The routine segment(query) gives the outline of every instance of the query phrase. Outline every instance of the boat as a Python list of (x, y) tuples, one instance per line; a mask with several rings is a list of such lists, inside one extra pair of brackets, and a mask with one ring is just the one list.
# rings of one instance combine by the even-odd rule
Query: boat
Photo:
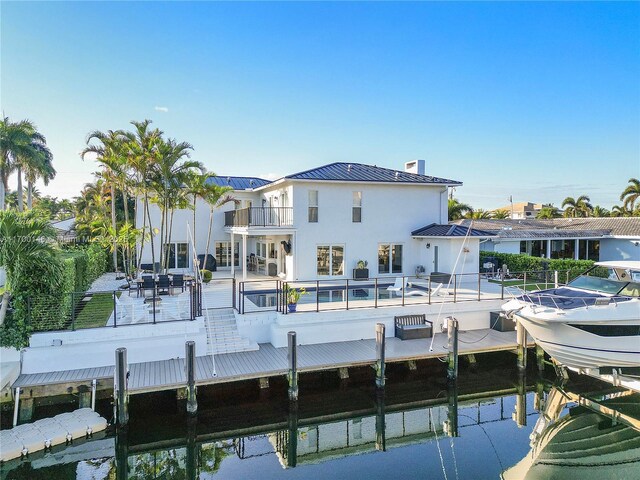
[(502, 306), (503, 314), (520, 322), (537, 343), (559, 364), (575, 370), (584, 369), (598, 369), (602, 372), (621, 371), (633, 371), (640, 367), (640, 261), (609, 261), (598, 262), (591, 268), (564, 286), (531, 292), (520, 291), (514, 298)]

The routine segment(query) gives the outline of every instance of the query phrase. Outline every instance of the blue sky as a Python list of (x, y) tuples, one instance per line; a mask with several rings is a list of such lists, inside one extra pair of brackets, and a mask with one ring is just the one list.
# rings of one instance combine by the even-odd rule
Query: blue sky
[(194, 157), (219, 175), (249, 175), (275, 177), (336, 161), (363, 162), (397, 169), (410, 159), (425, 158), (429, 174), (464, 181), (455, 196), (479, 208), (496, 208), (508, 200), (561, 203), (563, 197), (588, 194), (594, 203), (612, 207), (630, 177), (640, 177), (640, 3), (232, 3), (142, 2), (67, 3), (1, 2), (0, 103), (5, 116), (32, 119), (48, 139), (59, 175), (43, 192), (62, 197), (76, 196), (96, 166), (78, 156), (88, 131), (127, 128), (129, 121), (149, 118), (171, 137), (194, 144)]

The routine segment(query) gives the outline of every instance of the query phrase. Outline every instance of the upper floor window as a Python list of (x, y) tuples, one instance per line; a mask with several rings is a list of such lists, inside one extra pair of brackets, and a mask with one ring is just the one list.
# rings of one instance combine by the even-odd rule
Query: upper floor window
[(353, 194), (352, 218), (352, 223), (361, 223), (362, 215), (362, 191), (354, 191)]
[(308, 195), (308, 221), (311, 223), (318, 223), (318, 190), (309, 190)]

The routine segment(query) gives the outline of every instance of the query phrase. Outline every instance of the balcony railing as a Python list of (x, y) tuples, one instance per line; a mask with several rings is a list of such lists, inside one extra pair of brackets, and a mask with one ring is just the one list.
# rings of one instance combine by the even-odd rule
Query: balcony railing
[(249, 226), (270, 227), (293, 226), (293, 207), (250, 207), (247, 208), (229, 211), (225, 212), (225, 227), (238, 226)]

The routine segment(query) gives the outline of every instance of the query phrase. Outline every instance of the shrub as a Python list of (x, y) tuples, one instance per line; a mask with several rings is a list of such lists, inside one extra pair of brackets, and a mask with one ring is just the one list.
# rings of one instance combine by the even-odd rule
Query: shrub
[(480, 266), (482, 267), (487, 257), (493, 257), (497, 259), (500, 264), (505, 264), (511, 273), (540, 271), (545, 270), (564, 272), (569, 272), (569, 279), (573, 279), (580, 274), (594, 265), (595, 261), (587, 260), (561, 259), (548, 259), (540, 257), (535, 257), (524, 254), (512, 254), (487, 251), (480, 251)]

